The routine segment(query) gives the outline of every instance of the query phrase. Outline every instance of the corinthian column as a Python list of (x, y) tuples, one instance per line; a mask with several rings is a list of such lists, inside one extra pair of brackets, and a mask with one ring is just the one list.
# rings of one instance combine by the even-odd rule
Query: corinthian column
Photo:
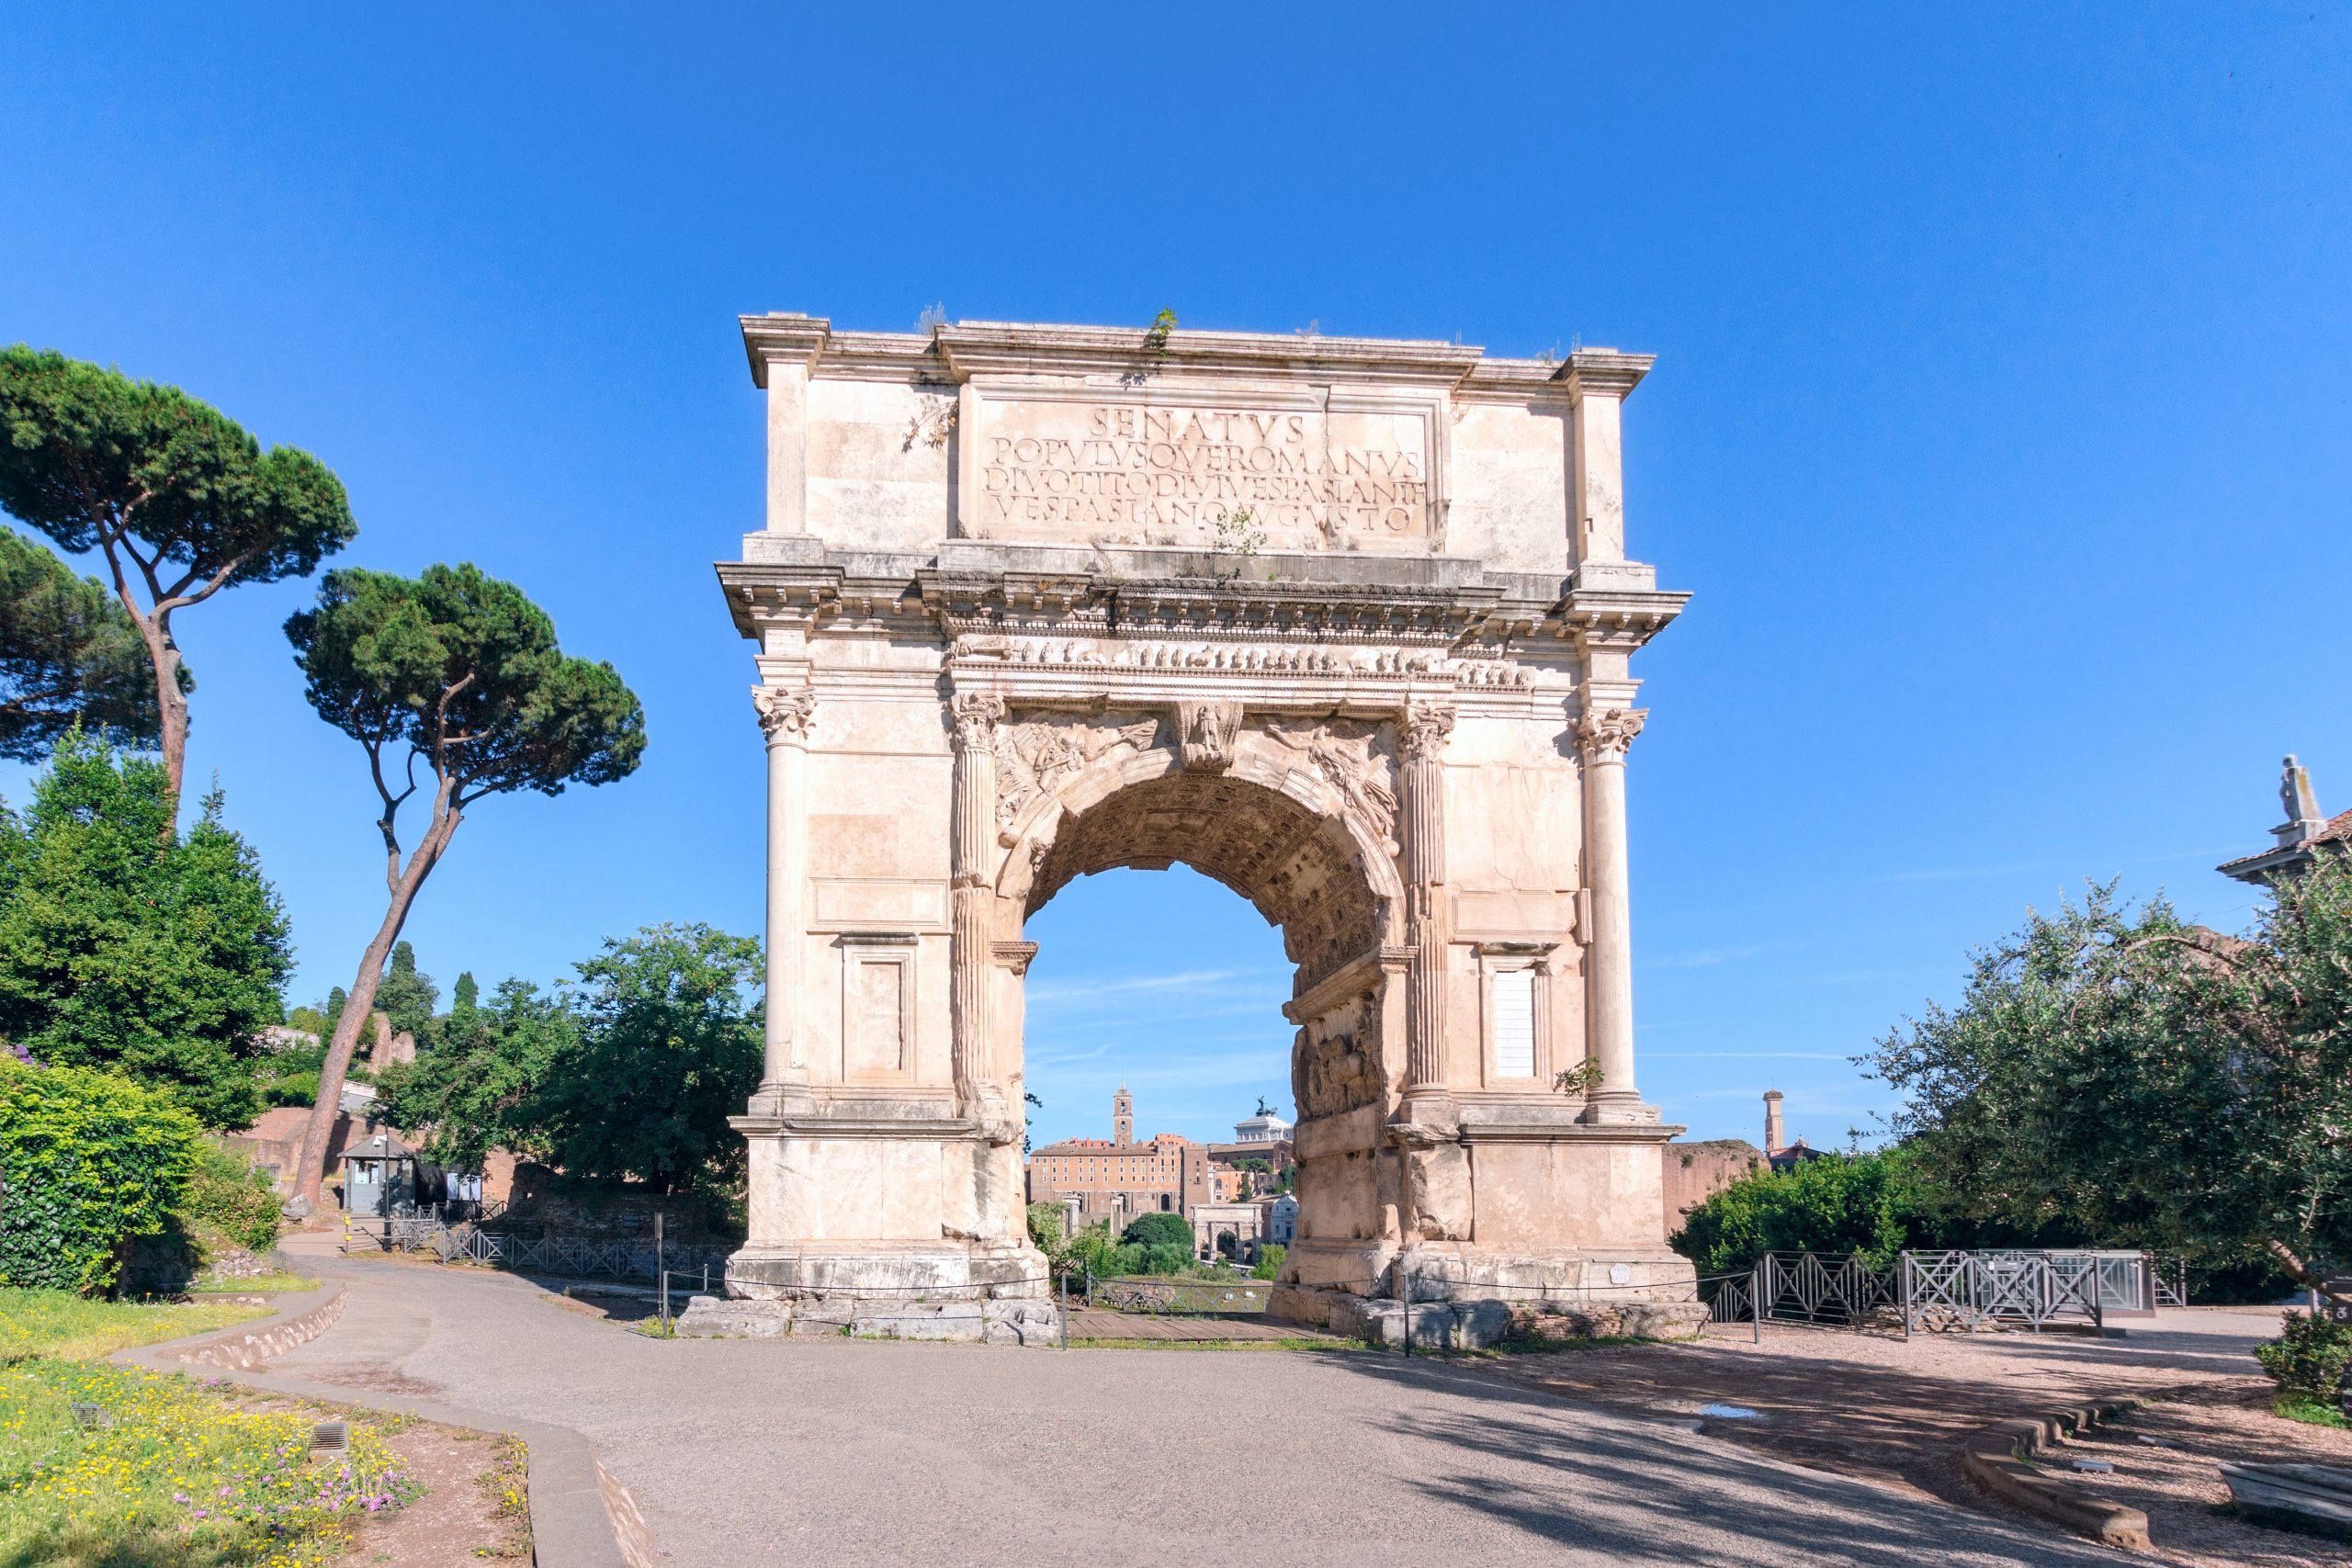
[(996, 766), (993, 747), (997, 726), (1006, 711), (1002, 698), (991, 694), (965, 693), (953, 697), (955, 797), (952, 828), (952, 896), (951, 1007), (954, 1080), (961, 1115), (981, 1114), (981, 1086), (990, 1080), (989, 1005), (993, 952), (987, 866), (995, 834)]
[(752, 696), (767, 744), (768, 773), (766, 923), (766, 1001), (764, 1010), (764, 1063), (760, 1098), (777, 1109), (785, 1087), (805, 1085), (808, 1079), (797, 1027), (804, 936), (801, 913), (806, 868), (805, 756), (816, 703), (811, 692), (763, 685), (752, 688)]
[(1645, 709), (1604, 708), (1584, 714), (1574, 727), (1582, 760), (1584, 854), (1592, 929), (1585, 933), (1588, 1055), (1600, 1071), (1599, 1082), (1589, 1091), (1586, 1119), (1596, 1122), (1645, 1120), (1635, 1086), (1630, 950), (1630, 904), (1624, 775), (1626, 752), (1645, 721)]
[(1442, 896), (1446, 877), (1442, 753), (1454, 724), (1454, 713), (1445, 707), (1409, 708), (1398, 725), (1408, 943), (1415, 949), (1408, 981), (1408, 1062), (1404, 1093), (1408, 1121), (1450, 1121), (1444, 1046), (1448, 931)]

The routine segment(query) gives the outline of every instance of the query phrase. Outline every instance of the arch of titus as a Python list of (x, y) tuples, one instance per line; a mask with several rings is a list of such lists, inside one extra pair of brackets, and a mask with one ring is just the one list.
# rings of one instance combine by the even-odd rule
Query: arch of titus
[(775, 313), (742, 320), (752, 377), (768, 397), (766, 524), (718, 573), (735, 625), (758, 649), (754, 706), (766, 739), (768, 1006), (764, 1080), (737, 1125), (750, 1143), (749, 1240), (727, 1268), (728, 1299), (697, 1302), (689, 1332), (887, 1331), (1026, 1339), (1052, 1325), (1046, 1261), (1026, 1235), (1023, 1165), (1024, 920), (1077, 875), (1182, 862), (1234, 888), (1282, 931), (1291, 962), (1299, 1227), (1275, 1302), (1286, 1316), (1363, 1329), (1396, 1302), (1683, 1295), (1691, 1269), (1666, 1247), (1658, 1145), (1674, 1132), (1640, 1096), (1634, 1052), (1625, 813), (1627, 750), (1644, 726), (1628, 658), (1685, 604), (1625, 553), (1620, 412), (1651, 359), (1585, 348), (1557, 365), (1428, 342), (967, 322), (910, 335), (834, 331), (823, 318)]

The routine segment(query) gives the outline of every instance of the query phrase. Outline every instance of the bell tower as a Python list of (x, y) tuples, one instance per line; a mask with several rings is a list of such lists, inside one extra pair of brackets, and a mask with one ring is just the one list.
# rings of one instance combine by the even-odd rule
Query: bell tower
[(1133, 1144), (1132, 1096), (1123, 1083), (1114, 1095), (1113, 1122), (1114, 1145), (1124, 1147)]

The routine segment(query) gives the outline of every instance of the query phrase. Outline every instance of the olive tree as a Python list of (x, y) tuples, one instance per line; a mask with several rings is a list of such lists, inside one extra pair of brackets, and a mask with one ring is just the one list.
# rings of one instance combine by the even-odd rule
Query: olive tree
[(2352, 863), (2330, 852), (2300, 877), (2280, 881), (2252, 931), (2243, 939), (2185, 924), (2163, 900), (2129, 908), (2106, 886), (2051, 914), (2033, 913), (2015, 936), (1974, 955), (1965, 993), (1956, 1009), (1936, 1008), (1882, 1040), (1867, 1063), (1907, 1097), (1896, 1130), (1911, 1135), (1920, 1171), (1966, 1217), (2025, 1229), (2064, 1228), (2094, 1239), (2180, 1251), (2203, 1263), (2230, 1263), (2265, 1253), (2296, 1281), (2317, 1287), (2327, 1263), (2352, 1260)]
[(174, 615), (233, 585), (307, 575), (356, 534), (343, 485), (317, 458), (293, 448), (262, 446), (234, 421), (178, 389), (133, 379), (111, 369), (19, 345), (0, 350), (0, 508), (37, 528), (67, 551), (98, 550), (107, 563), (115, 593), (136, 630), (153, 675), (157, 737), (174, 800), (181, 794), (189, 717), (187, 683), (173, 628)]
[[(355, 1043), (367, 1022), (390, 954), (420, 892), (473, 804), (491, 795), (526, 789), (557, 795), (571, 784), (602, 784), (625, 777), (638, 766), (646, 740), (641, 705), (611, 665), (562, 654), (550, 619), (517, 588), (466, 565), (433, 565), (416, 579), (357, 569), (333, 570), (322, 583), (316, 606), (289, 617), (286, 628), (307, 680), (306, 695), (322, 716), (361, 744), (382, 807), (379, 823), (386, 855), (387, 910), (361, 961), (331, 1038), (303, 1144), (294, 1202), (305, 1208), (317, 1202), (325, 1149)], [(424, 822), (413, 849), (403, 852), (399, 821), (402, 807), (422, 791)]]

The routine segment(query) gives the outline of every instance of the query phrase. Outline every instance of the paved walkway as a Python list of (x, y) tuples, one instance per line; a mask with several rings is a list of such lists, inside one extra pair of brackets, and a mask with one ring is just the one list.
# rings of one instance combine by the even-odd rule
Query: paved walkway
[(1148, 1349), (1059, 1351), (854, 1341), (662, 1341), (641, 1337), (508, 1276), (330, 1257), (312, 1265), (352, 1284), (341, 1321), (272, 1367), (322, 1382), (437, 1397), (578, 1428), (638, 1500), (667, 1560), (684, 1565), (1096, 1565), (1110, 1557), (1218, 1565), (1359, 1568), (1367, 1562), (1499, 1564), (2112, 1564), (2109, 1552), (1868, 1482), (1802, 1469), (1656, 1419), (1578, 1405), (1474, 1370), (1366, 1352), (1186, 1353)]

